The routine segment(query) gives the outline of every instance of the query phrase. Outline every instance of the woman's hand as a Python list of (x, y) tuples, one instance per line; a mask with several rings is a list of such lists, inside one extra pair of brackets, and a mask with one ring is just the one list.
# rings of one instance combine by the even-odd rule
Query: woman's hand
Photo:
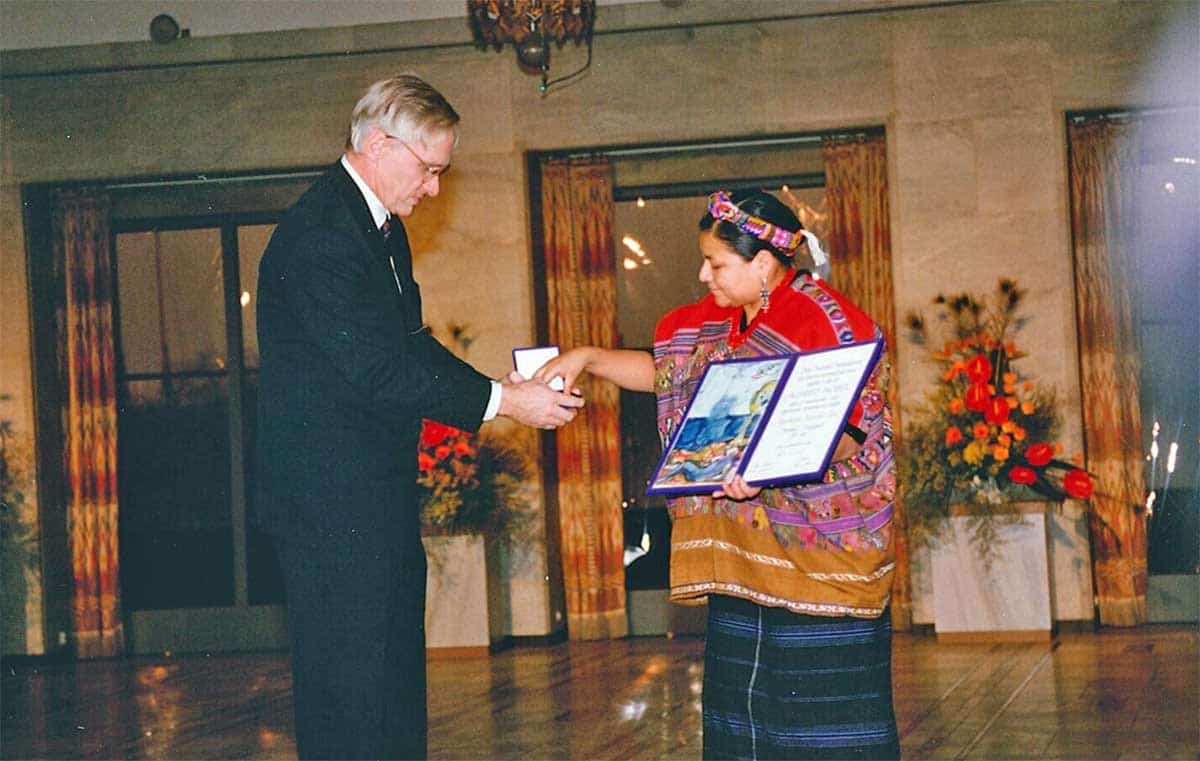
[(741, 475), (735, 475), (730, 479), (725, 481), (720, 489), (712, 493), (712, 498), (728, 498), (737, 501), (742, 501), (754, 498), (762, 491), (762, 487), (754, 487), (747, 484)]
[(649, 352), (641, 350), (611, 349), (592, 346), (580, 346), (569, 350), (550, 360), (535, 372), (533, 377), (547, 383), (555, 377), (562, 377), (566, 390), (573, 393), (578, 390), (573, 386), (584, 372), (598, 378), (612, 382), (626, 390), (649, 392), (653, 391), (655, 372), (654, 360)]
[(534, 374), (533, 378), (548, 383), (555, 377), (562, 377), (564, 384), (564, 390), (569, 393), (576, 391), (574, 384), (582, 374), (588, 371), (589, 366), (598, 350), (595, 346), (580, 346), (569, 350), (553, 358), (541, 366)]

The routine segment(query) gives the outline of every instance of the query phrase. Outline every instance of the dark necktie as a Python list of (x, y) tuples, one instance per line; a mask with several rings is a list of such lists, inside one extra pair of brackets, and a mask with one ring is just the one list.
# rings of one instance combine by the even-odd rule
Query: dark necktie
[[(390, 213), (379, 228), (385, 240), (389, 242), (394, 228)], [(403, 294), (403, 288), (400, 281), (391, 247), (389, 246), (388, 256), (392, 271), (398, 290)]]

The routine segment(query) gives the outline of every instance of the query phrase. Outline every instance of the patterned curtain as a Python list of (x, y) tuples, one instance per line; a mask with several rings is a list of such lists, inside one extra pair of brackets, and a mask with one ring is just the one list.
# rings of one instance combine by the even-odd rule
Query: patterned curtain
[(74, 577), (73, 606), (74, 640), (79, 658), (120, 655), (124, 650), (124, 638), (119, 589), (115, 374), (112, 311), (113, 290), (108, 198), (71, 194), (58, 197), (52, 216), (52, 249), (54, 268), (63, 439), (65, 509)]
[[(624, 583), (619, 414), (619, 391), (612, 383), (584, 380), (581, 384), (588, 403), (579, 419), (557, 431), (561, 544), (569, 635), (573, 639), (619, 638), (627, 635), (626, 600)], [(613, 347), (616, 342), (614, 220), (611, 172), (607, 160), (548, 160), (542, 163), (542, 200), (550, 342), (566, 348), (582, 345)]]
[(1101, 624), (1130, 627), (1144, 622), (1147, 579), (1147, 523), (1141, 507), (1145, 492), (1139, 388), (1140, 361), (1132, 296), (1129, 291), (1134, 225), (1134, 189), (1137, 166), (1137, 142), (1133, 123), (1105, 119), (1069, 124), (1071, 215), (1075, 268), (1075, 286), (1087, 468), (1098, 480), (1089, 511), (1096, 592)]
[[(830, 214), (828, 242), (831, 264), (829, 282), (869, 314), (883, 330), (889, 352), (895, 357), (895, 315), (890, 236), (886, 143), (883, 134), (866, 138), (825, 139), (822, 150), (826, 182), (825, 190)], [(900, 631), (911, 628), (912, 610), (909, 555), (906, 538), (906, 524), (901, 502), (897, 499), (893, 521), (897, 559), (891, 601), (893, 627)], [(889, 394), (896, 430), (900, 431), (899, 387), (894, 358)]]

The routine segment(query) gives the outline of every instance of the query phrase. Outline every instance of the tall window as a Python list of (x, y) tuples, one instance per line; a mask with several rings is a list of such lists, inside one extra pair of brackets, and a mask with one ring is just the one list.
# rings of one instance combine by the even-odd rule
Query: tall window
[(129, 611), (242, 605), (281, 602), (282, 593), (269, 545), (244, 523), (252, 489), (254, 417), (258, 364), (254, 311), (258, 263), (273, 228), (260, 217), (229, 215), (217, 218), (119, 221), (115, 224), (116, 309), (122, 592)]
[(1154, 494), (1149, 525), (1148, 569), (1151, 574), (1200, 574), (1200, 392), (1200, 243), (1200, 131), (1194, 111), (1179, 114), (1144, 117), (1136, 189), (1135, 247), (1137, 263), (1134, 287), (1142, 360), (1140, 386), (1147, 473), (1145, 486)]

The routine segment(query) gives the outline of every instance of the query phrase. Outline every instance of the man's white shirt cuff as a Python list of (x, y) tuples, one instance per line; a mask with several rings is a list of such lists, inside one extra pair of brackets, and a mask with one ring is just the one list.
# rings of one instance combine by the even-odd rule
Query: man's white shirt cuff
[(499, 382), (492, 380), (491, 382), (492, 386), (491, 393), (483, 418), (484, 423), (491, 420), (497, 416), (500, 406), (502, 387)]

